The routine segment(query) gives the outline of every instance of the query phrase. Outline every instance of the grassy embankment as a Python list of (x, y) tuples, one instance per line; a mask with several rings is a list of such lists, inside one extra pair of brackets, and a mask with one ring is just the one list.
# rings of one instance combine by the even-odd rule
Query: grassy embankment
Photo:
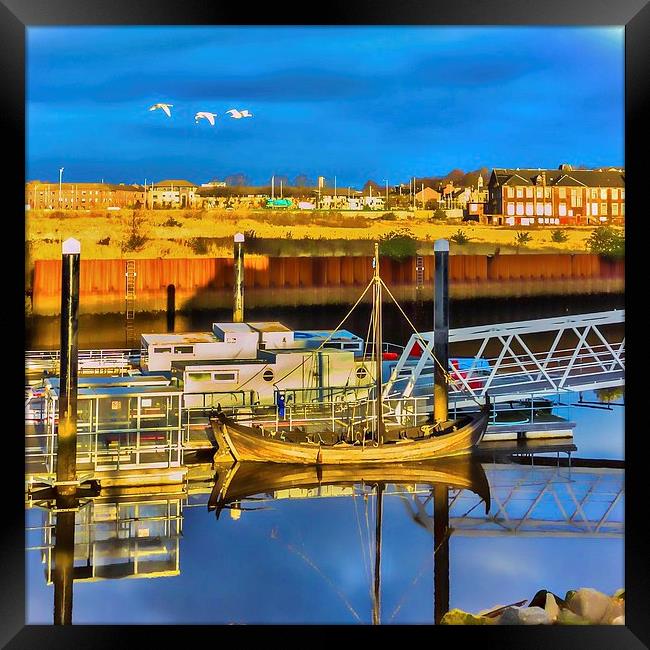
[[(30, 263), (38, 259), (58, 259), (61, 254), (61, 242), (70, 236), (81, 240), (82, 255), (85, 259), (223, 257), (232, 255), (232, 237), (237, 232), (246, 233), (249, 252), (274, 256), (325, 255), (371, 255), (372, 242), (397, 230), (418, 240), (418, 253), (432, 254), (434, 240), (441, 238), (452, 238), (451, 254), (478, 254), (539, 252), (554, 253), (587, 253), (586, 241), (594, 228), (590, 227), (574, 227), (562, 228), (567, 241), (553, 241), (553, 231), (558, 227), (501, 227), (462, 223), (432, 222), (430, 210), (415, 213), (325, 212), (290, 212), (279, 210), (192, 210), (48, 211), (26, 212), (26, 236), (27, 256)], [(523, 230), (530, 234), (530, 240), (523, 245), (516, 246), (516, 233)], [(470, 240), (463, 244), (454, 243), (453, 237), (460, 229)]]

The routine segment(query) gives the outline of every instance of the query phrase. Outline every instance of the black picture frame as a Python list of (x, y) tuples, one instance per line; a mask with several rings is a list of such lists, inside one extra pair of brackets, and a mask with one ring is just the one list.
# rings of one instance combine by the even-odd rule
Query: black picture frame
[[(641, 202), (648, 166), (641, 135), (648, 131), (650, 63), (650, 7), (647, 0), (481, 0), (459, 0), (449, 3), (408, 0), (379, 4), (370, 0), (316, 4), (310, 7), (291, 2), (259, 5), (226, 2), (143, 0), (137, 2), (89, 0), (0, 0), (0, 75), (4, 150), (7, 167), (4, 173), (6, 187), (4, 225), (10, 232), (10, 242), (24, 238), (25, 126), (25, 29), (36, 25), (157, 24), (289, 25), (293, 24), (572, 25), (625, 25), (626, 102), (625, 158), (628, 212), (628, 255), (632, 261), (626, 269), (626, 291), (637, 292), (638, 300), (627, 300), (626, 344), (634, 375), (626, 384), (626, 465), (625, 552), (626, 627), (480, 627), (477, 632), (482, 643), (519, 648), (641, 648), (650, 646), (649, 575), (645, 535), (643, 443), (645, 433), (639, 384), (633, 379), (643, 357), (641, 325), (644, 299), (643, 228), (639, 220), (646, 218)], [(13, 374), (24, 372), (24, 349), (17, 343), (24, 334), (24, 324), (14, 314), (22, 313), (20, 284), (9, 271), (20, 263), (5, 253), (5, 296), (15, 299), (14, 310), (7, 309), (5, 318), (17, 331), (5, 347), (7, 399), (12, 417), (4, 432), (10, 443), (5, 458), (3, 520), (0, 561), (4, 587), (0, 593), (0, 643), (8, 648), (99, 647), (134, 646), (170, 637), (166, 627), (132, 626), (73, 626), (66, 628), (25, 625), (24, 534), (24, 490), (22, 422), (18, 392), (23, 390)], [(320, 639), (336, 631), (352, 642), (380, 631), (382, 636), (422, 634), (422, 628), (384, 628), (380, 630), (349, 628), (316, 631)], [(424, 630), (428, 643), (468, 642), (467, 628), (439, 627)], [(244, 641), (256, 628), (211, 630), (209, 625), (191, 629), (208, 643), (223, 643), (231, 633)], [(298, 626), (281, 630), (283, 641), (297, 631), (309, 643), (315, 630)]]

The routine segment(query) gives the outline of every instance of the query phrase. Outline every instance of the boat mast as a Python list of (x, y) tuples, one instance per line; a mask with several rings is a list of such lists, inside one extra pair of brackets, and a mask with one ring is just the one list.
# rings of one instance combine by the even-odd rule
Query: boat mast
[(374, 248), (374, 258), (373, 262), (374, 272), (374, 290), (373, 299), (375, 330), (375, 338), (374, 345), (376, 360), (376, 404), (377, 426), (376, 431), (378, 444), (383, 444), (382, 381), (382, 312), (381, 303), (382, 299), (381, 282), (379, 272), (379, 244), (375, 241)]
[(376, 535), (374, 585), (373, 612), (373, 625), (377, 625), (381, 623), (380, 573), (381, 557), (381, 535), (383, 504), (383, 492), (384, 486), (378, 483), (376, 487), (377, 493), (376, 522)]

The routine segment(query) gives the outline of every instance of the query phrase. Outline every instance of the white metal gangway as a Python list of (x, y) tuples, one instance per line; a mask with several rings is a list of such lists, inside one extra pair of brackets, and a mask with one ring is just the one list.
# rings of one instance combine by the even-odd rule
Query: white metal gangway
[[(487, 392), (496, 401), (508, 401), (523, 395), (546, 395), (614, 387), (624, 385), (625, 363), (624, 309), (605, 312), (454, 329), (449, 330), (450, 356), (454, 357), (454, 346), (462, 348), (460, 356), (472, 359), (466, 368), (450, 369), (451, 377), (449, 392), (450, 403), (460, 406), (475, 404), (474, 398), (482, 400)], [(407, 397), (430, 393), (433, 380), (433, 331), (411, 336), (384, 387), (384, 397)]]

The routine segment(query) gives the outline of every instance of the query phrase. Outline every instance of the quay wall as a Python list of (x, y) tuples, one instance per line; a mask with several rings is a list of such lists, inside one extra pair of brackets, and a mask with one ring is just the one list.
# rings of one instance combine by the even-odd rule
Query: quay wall
[[(524, 255), (451, 255), (449, 259), (450, 295), (473, 297), (480, 295), (518, 295), (522, 287), (534, 287), (527, 294), (551, 293), (558, 286), (568, 287), (570, 292), (590, 291), (589, 287), (605, 286), (607, 291), (622, 291), (624, 280), (624, 260), (607, 260), (591, 254), (528, 254)], [(314, 294), (332, 291), (337, 294), (348, 288), (362, 288), (372, 279), (371, 257), (273, 257), (248, 255), (245, 259), (245, 288), (248, 296), (267, 294), (271, 304), (284, 293), (296, 295), (302, 289)], [(173, 284), (177, 309), (200, 306), (216, 297), (218, 302), (230, 303), (234, 275), (232, 258), (190, 258), (186, 259), (135, 259), (136, 310), (164, 310), (167, 306), (168, 287)], [(82, 259), (80, 269), (80, 307), (82, 311), (124, 311), (127, 259)], [(61, 260), (36, 260), (31, 285), (32, 313), (53, 314), (60, 310)], [(400, 261), (382, 257), (380, 274), (389, 287), (415, 288), (417, 282), (415, 257)], [(432, 286), (434, 274), (434, 256), (423, 256), (423, 285), (425, 289)]]

